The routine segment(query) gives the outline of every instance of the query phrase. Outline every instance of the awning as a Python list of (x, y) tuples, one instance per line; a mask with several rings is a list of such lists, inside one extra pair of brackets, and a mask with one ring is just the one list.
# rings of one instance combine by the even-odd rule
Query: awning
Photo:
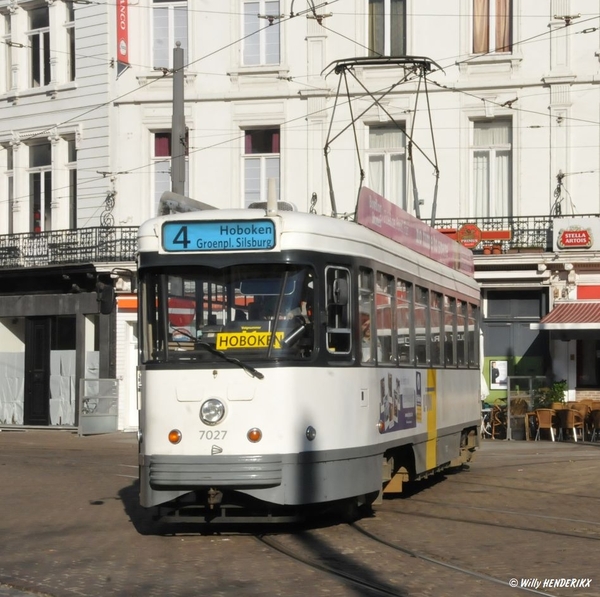
[(549, 330), (587, 330), (600, 329), (600, 301), (587, 302), (581, 301), (574, 301), (556, 305), (553, 310), (541, 319), (539, 323), (535, 324), (530, 324), (530, 329)]

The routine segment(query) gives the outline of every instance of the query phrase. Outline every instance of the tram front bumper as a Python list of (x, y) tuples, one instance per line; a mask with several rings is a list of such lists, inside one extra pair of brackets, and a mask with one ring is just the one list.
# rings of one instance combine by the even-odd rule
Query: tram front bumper
[(194, 489), (217, 486), (224, 488), (228, 487), (237, 489), (250, 488), (272, 487), (282, 484), (282, 455), (206, 456), (179, 456), (149, 455), (140, 457), (140, 465), (147, 470), (149, 485), (156, 488), (161, 487)]

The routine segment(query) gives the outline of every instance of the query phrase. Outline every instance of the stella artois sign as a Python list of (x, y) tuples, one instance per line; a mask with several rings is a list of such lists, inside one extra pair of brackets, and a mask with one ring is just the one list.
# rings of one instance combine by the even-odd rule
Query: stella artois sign
[(578, 249), (587, 249), (592, 247), (593, 243), (593, 236), (591, 228), (585, 228), (578, 226), (569, 226), (571, 227), (559, 229), (556, 240), (557, 246), (561, 249), (577, 248)]

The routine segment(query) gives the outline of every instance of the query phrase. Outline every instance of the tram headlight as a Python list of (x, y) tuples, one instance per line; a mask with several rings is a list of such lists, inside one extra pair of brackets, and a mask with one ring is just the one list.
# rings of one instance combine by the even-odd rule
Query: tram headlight
[(200, 417), (203, 423), (207, 425), (215, 425), (223, 419), (225, 412), (224, 404), (220, 400), (214, 399), (209, 399), (202, 404), (200, 410)]

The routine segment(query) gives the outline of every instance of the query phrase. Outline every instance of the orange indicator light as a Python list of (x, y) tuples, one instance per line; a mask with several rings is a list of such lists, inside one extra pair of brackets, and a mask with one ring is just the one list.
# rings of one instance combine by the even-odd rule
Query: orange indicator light
[(169, 432), (168, 437), (169, 441), (173, 444), (177, 444), (181, 441), (182, 437), (182, 433), (178, 430), (174, 429)]
[(247, 437), (249, 441), (254, 443), (259, 442), (262, 438), (262, 431), (257, 428), (253, 428), (248, 431), (247, 436)]

